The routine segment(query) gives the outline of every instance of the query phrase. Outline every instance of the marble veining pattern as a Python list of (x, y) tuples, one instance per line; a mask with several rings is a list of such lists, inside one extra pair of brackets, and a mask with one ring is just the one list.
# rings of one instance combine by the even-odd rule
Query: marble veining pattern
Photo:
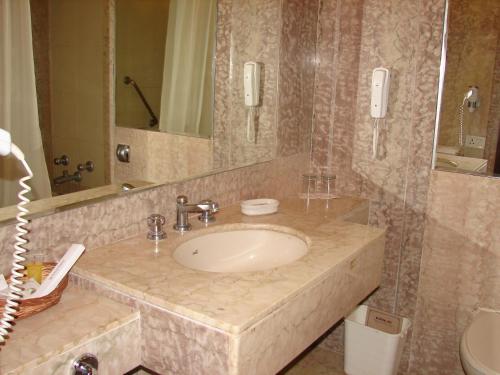
[(137, 339), (140, 335), (140, 328), (139, 321), (136, 320), (120, 327), (110, 331), (82, 345), (76, 347), (48, 360), (48, 361), (36, 367), (24, 370), (18, 374), (29, 375), (38, 375), (42, 374), (61, 375), (67, 375), (69, 370), (69, 366), (72, 361), (83, 353), (94, 353), (99, 359), (99, 373), (106, 374), (122, 374), (136, 367), (140, 364), (140, 357), (139, 342)]
[(232, 0), (218, 0), (217, 5), (217, 31), (215, 51), (216, 57), (215, 63), (214, 104), (213, 150), (213, 165), (214, 169), (220, 169), (225, 168), (230, 165), (229, 152), (226, 151), (230, 149), (230, 124), (229, 119), (231, 115), (230, 94), (231, 90), (228, 86), (231, 76), (231, 30)]
[[(316, 86), (314, 102), (315, 118), (313, 137), (313, 165), (316, 170), (331, 168), (337, 175), (336, 185), (339, 192), (369, 198), (371, 202), (369, 223), (376, 226), (387, 228), (385, 264), (381, 288), (370, 298), (369, 303), (383, 309), (401, 314), (412, 318), (415, 310), (423, 232), (432, 150), (435, 109), (435, 93), (437, 89), (443, 8), (444, 1), (422, 0), (412, 2), (363, 0), (321, 0), (318, 29)], [(369, 115), (371, 72), (376, 66), (386, 66), (392, 71), (388, 115), (380, 135), (380, 152), (377, 160), (371, 160), (372, 120)], [(322, 343), (329, 349), (342, 351), (342, 333), (337, 330)], [(400, 372), (405, 372), (409, 347), (406, 349)]]
[(313, 112), (314, 83), (315, 67), (315, 57), (318, 10), (318, 0), (293, 0), (282, 2), (282, 14), (283, 22), (281, 33), (278, 98), (279, 102), (278, 109), (278, 155), (285, 156), (309, 150)]
[[(379, 233), (377, 239), (358, 251), (356, 258), (337, 266), (334, 272), (322, 278), (320, 282), (311, 286), (300, 295), (291, 295), (270, 314), (239, 334), (231, 334), (195, 321), (182, 316), (158, 306), (161, 301), (155, 301), (156, 307), (138, 297), (129, 288), (140, 288), (140, 283), (132, 282), (126, 290), (118, 287), (107, 278), (94, 279), (88, 275), (73, 275), (72, 281), (81, 287), (139, 309), (142, 317), (142, 356), (144, 365), (160, 373), (183, 374), (187, 373), (234, 374), (273, 374), (291, 360), (301, 350), (312, 342), (373, 289), (379, 281), (384, 237)], [(227, 294), (241, 293), (241, 288), (251, 288), (252, 281), (260, 282), (259, 288), (267, 293), (283, 290), (283, 281), (290, 278), (297, 279), (292, 272), (287, 272), (286, 276), (280, 276), (275, 272), (250, 273), (239, 283), (228, 282), (223, 285), (212, 280), (201, 283), (211, 285), (209, 289), (211, 298), (225, 293), (224, 308), (230, 308), (234, 303), (227, 303)], [(367, 204), (362, 199), (336, 199), (327, 211), (323, 200), (312, 201), (308, 209), (310, 220), (315, 221), (319, 218), (324, 221), (337, 220), (367, 222)], [(184, 276), (174, 267), (169, 267), (176, 280), (189, 295), (189, 279), (199, 272), (183, 269), (189, 273)], [(285, 209), (300, 213), (305, 209), (303, 200), (285, 200)], [(301, 217), (289, 214), (286, 219), (292, 227), (304, 221)], [(204, 309), (207, 301), (194, 305), (193, 309)], [(255, 358), (267, 358), (271, 352), (272, 356), (256, 365)], [(320, 232), (331, 232), (328, 226), (321, 226)], [(228, 221), (234, 221), (235, 213), (229, 212)], [(95, 250), (97, 256), (111, 247)], [(244, 308), (235, 310), (235, 314), (244, 314)], [(259, 219), (248, 217), (248, 225)], [(261, 297), (250, 297), (247, 291), (244, 297), (254, 300)], [(197, 302), (201, 301), (199, 292), (195, 295)], [(148, 256), (141, 250), (141, 260)], [(289, 342), (294, 342), (294, 349), (290, 350)], [(131, 245), (139, 241), (130, 238)], [(371, 256), (364, 256), (364, 251), (369, 251)], [(121, 268), (126, 275), (131, 270)], [(231, 275), (225, 275), (225, 279), (231, 279)], [(340, 231), (346, 233), (347, 227)], [(264, 284), (269, 285), (263, 290)]]
[[(130, 194), (124, 194), (106, 201), (87, 205), (40, 218), (33, 219), (30, 225), (31, 232), (29, 248), (45, 255), (45, 259), (50, 260), (58, 259), (72, 243), (82, 243), (90, 250), (143, 232), (146, 228), (146, 217), (155, 212), (164, 215), (170, 223), (175, 219), (175, 200), (177, 195), (182, 194), (187, 195), (192, 202), (211, 197), (223, 207), (238, 202), (239, 200), (265, 196), (279, 198), (296, 195), (300, 188), (300, 174), (303, 169), (305, 158), (302, 153), (293, 156), (247, 167), (209, 175)], [(14, 224), (0, 227), (0, 264), (2, 273), (7, 273), (10, 268), (15, 229)]]
[[(217, 225), (228, 223), (242, 223), (239, 225), (264, 224), (276, 229), (281, 225), (289, 226), (309, 237), (312, 241), (308, 255), (291, 264), (273, 270), (251, 273), (234, 274), (202, 273), (182, 267), (170, 256), (176, 245), (196, 235), (196, 230), (182, 236), (170, 230), (168, 241), (159, 242), (159, 253), (155, 255), (155, 245), (146, 240), (144, 234), (105, 247), (82, 256), (74, 270), (77, 275), (93, 279), (132, 296), (166, 309), (228, 332), (237, 333), (244, 330), (282, 304), (312, 279), (325, 277), (332, 265), (346, 261), (353, 249), (378, 238), (383, 232), (377, 229), (331, 219), (325, 222), (321, 216), (313, 215), (304, 216), (303, 208), (294, 203), (301, 200), (294, 200), (289, 204), (282, 202), (282, 211), (278, 214), (260, 218), (242, 216), (237, 205), (227, 209), (219, 216), (218, 224), (206, 230), (217, 230)], [(351, 198), (333, 200), (332, 216), (349, 211), (348, 207), (356, 206), (362, 202)], [(164, 269), (170, 270), (165, 275)]]
[(493, 173), (497, 154), (497, 145), (499, 140), (500, 126), (500, 37), (498, 37), (497, 42), (495, 62), (494, 70), (492, 78), (492, 88), (490, 108), (488, 116), (488, 120), (486, 137), (485, 154), (488, 160), (488, 173)]
[[(140, 344), (141, 364), (159, 373), (175, 374), (202, 373), (206, 369), (206, 373), (215, 374), (227, 373), (230, 362), (229, 356), (230, 348), (228, 335), (191, 320), (131, 297), (106, 285), (73, 274), (70, 280), (80, 288), (88, 290), (134, 308), (141, 312), (141, 339), (136, 341)], [(189, 357), (189, 361), (184, 360)]]
[(129, 163), (116, 161), (114, 167), (114, 179), (118, 183), (136, 179), (160, 183), (179, 180), (209, 172), (213, 169), (212, 160), (212, 140), (201, 138), (171, 134), (164, 132), (156, 132), (120, 127), (115, 127), (113, 150), (119, 144), (129, 145), (131, 149)]
[(103, 369), (127, 371), (133, 368), (139, 364), (138, 348), (137, 339), (139, 335), (139, 314), (128, 307), (91, 293), (80, 290), (70, 286), (65, 292), (59, 304), (41, 313), (18, 322), (7, 344), (0, 353), (0, 370), (2, 374), (48, 373), (55, 374), (66, 373), (71, 359), (83, 350), (94, 349), (91, 351), (103, 354), (101, 358)]
[[(230, 157), (231, 165), (241, 166), (254, 162), (273, 159), (276, 155), (277, 125), (277, 95), (279, 56), (281, 28), (281, 2), (277, 0), (232, 0), (231, 49), (231, 68), (230, 117)], [(243, 81), (243, 66), (246, 61), (255, 61), (261, 64), (261, 97), (256, 128), (256, 143), (249, 142), (246, 135), (247, 129), (247, 109), (244, 104)]]
[(288, 302), (282, 307), (251, 328), (247, 330), (240, 336), (238, 369), (237, 374), (245, 375), (274, 374), (281, 369), (334, 324), (351, 312), (353, 308), (369, 294), (380, 281), (384, 248), (384, 240), (381, 236), (376, 242), (372, 242), (368, 245), (353, 259), (337, 266), (335, 272), (310, 288), (300, 296)]
[(424, 245), (422, 264), (409, 373), (417, 375), (463, 375), (458, 348), (461, 335), (471, 320), (475, 309), (482, 307), (500, 310), (500, 234), (498, 230), (500, 223), (500, 181), (496, 179), (437, 171), (432, 174), (425, 227)]
[(229, 374), (230, 337), (224, 333), (196, 323), (192, 321), (144, 303), (140, 303), (142, 335), (141, 345), (143, 356), (143, 365), (160, 373), (177, 374)]

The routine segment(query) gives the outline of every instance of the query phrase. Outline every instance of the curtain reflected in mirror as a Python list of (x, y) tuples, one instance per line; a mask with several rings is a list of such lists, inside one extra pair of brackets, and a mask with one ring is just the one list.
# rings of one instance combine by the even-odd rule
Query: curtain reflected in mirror
[[(23, 152), (26, 160), (33, 171), (34, 175), (30, 182), (31, 190), (28, 196), (31, 200), (49, 197), (52, 195), (42, 141), (42, 136), (39, 125), (34, 69), (29, 0), (21, 0), (14, 2), (7, 0), (0, 0), (0, 12), (3, 21), (0, 25), (0, 76), (0, 118), (1, 128), (7, 130), (11, 135), (13, 141)], [(18, 180), (27, 174), (14, 157), (0, 157), (0, 207), (13, 205), (19, 203), (18, 195), (20, 188)]]
[(148, 130), (157, 130), (177, 134), (208, 138), (212, 136), (213, 119), (214, 59), (217, 7), (216, 0), (161, 0), (144, 2), (140, 0), (118, 0), (116, 4), (116, 122), (118, 126)]
[(446, 63), (443, 88), (441, 95), (441, 108), (435, 165), (439, 168), (464, 172), (494, 174), (500, 172), (495, 164), (498, 147), (498, 136), (500, 120), (500, 41), (500, 2), (496, 0), (448, 0), (446, 51)]

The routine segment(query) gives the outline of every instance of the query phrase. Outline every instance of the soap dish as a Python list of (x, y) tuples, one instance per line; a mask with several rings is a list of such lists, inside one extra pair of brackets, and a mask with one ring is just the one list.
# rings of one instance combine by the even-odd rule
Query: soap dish
[(274, 213), (278, 211), (279, 201), (275, 199), (254, 199), (241, 202), (241, 212), (246, 215), (250, 216), (265, 215)]

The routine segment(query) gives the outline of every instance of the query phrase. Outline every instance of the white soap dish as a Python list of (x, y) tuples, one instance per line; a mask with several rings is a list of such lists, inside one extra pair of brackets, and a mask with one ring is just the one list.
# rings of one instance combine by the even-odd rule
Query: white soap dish
[(278, 211), (279, 201), (275, 199), (254, 199), (241, 202), (241, 212), (246, 215), (250, 216), (265, 215), (274, 213)]

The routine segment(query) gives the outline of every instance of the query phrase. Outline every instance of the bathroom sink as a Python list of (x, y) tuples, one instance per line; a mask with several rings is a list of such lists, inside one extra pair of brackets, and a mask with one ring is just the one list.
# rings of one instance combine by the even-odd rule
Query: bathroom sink
[(280, 231), (265, 229), (246, 229), (242, 230), (229, 230), (210, 233), (193, 238), (179, 245), (174, 252), (173, 257), (177, 262), (186, 267), (202, 271), (217, 272), (245, 272), (260, 271), (277, 267), (293, 262), (305, 255), (308, 251), (308, 245), (305, 239), (295, 235)]

